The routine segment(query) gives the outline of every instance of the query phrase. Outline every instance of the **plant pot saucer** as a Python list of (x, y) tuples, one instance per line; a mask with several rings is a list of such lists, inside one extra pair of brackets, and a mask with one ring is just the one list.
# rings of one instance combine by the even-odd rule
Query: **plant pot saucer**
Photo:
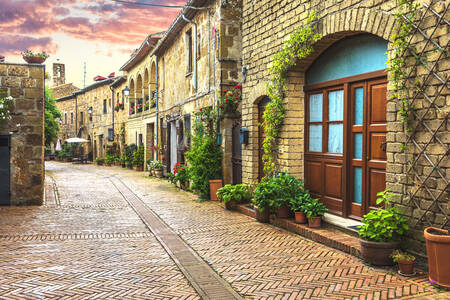
[(398, 274), (402, 276), (408, 277), (412, 277), (416, 275), (417, 273), (414, 271), (413, 273), (409, 274), (402, 273), (399, 269), (398, 271)]

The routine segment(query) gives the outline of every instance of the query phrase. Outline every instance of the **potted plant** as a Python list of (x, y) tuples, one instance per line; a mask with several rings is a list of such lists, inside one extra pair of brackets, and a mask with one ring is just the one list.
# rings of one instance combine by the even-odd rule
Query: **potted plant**
[(124, 168), (126, 167), (127, 156), (124, 154), (123, 153), (120, 157), (120, 163), (123, 169)]
[(111, 166), (114, 160), (114, 159), (111, 155), (107, 154), (105, 158), (105, 166)]
[(217, 196), (220, 202), (224, 202), (226, 209), (231, 210), (235, 208), (237, 204), (241, 202), (251, 200), (251, 192), (249, 186), (244, 184), (240, 184), (232, 185), (228, 184), (221, 188), (217, 192)]
[(98, 166), (100, 166), (104, 164), (105, 160), (105, 159), (101, 157), (97, 157), (94, 161)]
[(292, 199), (302, 195), (304, 190), (303, 182), (294, 176), (287, 174), (289, 173), (282, 172), (271, 178), (271, 179), (277, 187), (277, 192), (271, 200), (271, 208), (275, 211), (278, 218), (288, 218), (291, 216), (292, 212), (290, 205)]
[(309, 201), (305, 202), (303, 206), (302, 205), (302, 210), (304, 211), (308, 220), (308, 226), (312, 228), (320, 228), (321, 226), (321, 218), (328, 210), (323, 203), (320, 202), (319, 199), (312, 199)]
[(305, 204), (310, 202), (313, 200), (308, 190), (305, 190), (302, 194), (295, 197), (291, 199), (290, 206), (294, 213), (295, 222), (299, 224), (303, 224), (307, 223), (307, 218), (305, 213), (303, 210), (303, 208)]
[(173, 169), (173, 178), (172, 182), (175, 184), (179, 183), (181, 188), (184, 190), (187, 190), (189, 182), (189, 171), (187, 167), (182, 165), (178, 162)]
[(162, 178), (163, 176), (163, 169), (162, 171), (163, 166), (161, 162), (156, 160), (154, 161), (153, 162), (153, 167), (154, 173), (157, 178)]
[(450, 288), (450, 261), (449, 257), (450, 249), (450, 239), (449, 230), (442, 229), (431, 227), (425, 228), (424, 234), (426, 242), (427, 253), (429, 268), (429, 277), (430, 281), (435, 283), (441, 286), (446, 288)]
[(144, 146), (142, 145), (140, 146), (139, 146), (137, 150), (134, 154), (133, 159), (133, 164), (136, 170), (139, 171), (143, 171), (144, 157)]
[(154, 176), (153, 161), (154, 160), (149, 159), (145, 162), (147, 162), (148, 172), (149, 170), (149, 176)]
[[(409, 228), (407, 224), (407, 219), (401, 215), (401, 211), (391, 206), (390, 208), (373, 210), (364, 216), (362, 221), (364, 224), (359, 226), (359, 232), (362, 258), (366, 261), (374, 265), (392, 265), (393, 262), (390, 256), (394, 250), (399, 248), (401, 239), (404, 234), (406, 234)], [(388, 205), (392, 196), (387, 190), (377, 193), (378, 198), (375, 203), (379, 204), (384, 203)]]
[(400, 275), (407, 276), (411, 276), (415, 275), (414, 268), (415, 256), (409, 254), (398, 250), (394, 250), (394, 251), (391, 255), (393, 262), (398, 263), (399, 268), (398, 272)]
[(256, 185), (254, 192), (253, 203), (255, 210), (256, 214), (256, 218), (259, 222), (268, 223), (269, 221), (271, 204), (272, 200), (277, 196), (279, 192), (279, 188), (275, 181), (271, 178), (266, 178)]
[(114, 159), (114, 165), (116, 166), (120, 166), (121, 164), (120, 157), (119, 156), (115, 156)]
[(50, 56), (44, 52), (40, 53), (39, 52), (35, 53), (29, 50), (26, 50), (28, 51), (22, 53), (22, 56), (24, 60), (28, 63), (39, 64), (41, 64)]
[(132, 162), (127, 160), (126, 163), (126, 167), (129, 169), (133, 169), (133, 165)]

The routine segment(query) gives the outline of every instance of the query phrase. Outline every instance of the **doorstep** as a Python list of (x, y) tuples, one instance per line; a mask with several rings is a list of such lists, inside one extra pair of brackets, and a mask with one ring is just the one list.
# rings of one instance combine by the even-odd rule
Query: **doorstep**
[[(312, 240), (353, 255), (360, 257), (361, 254), (359, 238), (353, 235), (345, 233), (333, 227), (341, 227), (341, 228), (349, 226), (355, 226), (355, 224), (342, 223), (338, 226), (340, 220), (333, 217), (331, 222), (328, 213), (324, 219), (325, 223), (322, 228), (316, 229), (310, 228), (304, 224), (296, 224), (293, 219), (278, 219), (271, 215), (270, 224), (298, 234)], [(236, 210), (251, 217), (256, 218), (256, 214), (253, 208), (248, 204), (242, 204), (237, 206)], [(330, 222), (331, 226), (327, 223)]]

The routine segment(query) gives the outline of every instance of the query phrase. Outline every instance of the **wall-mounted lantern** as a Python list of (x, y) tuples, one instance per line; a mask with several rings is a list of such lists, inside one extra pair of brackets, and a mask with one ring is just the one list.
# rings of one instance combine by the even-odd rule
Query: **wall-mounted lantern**
[(249, 130), (246, 128), (241, 128), (240, 131), (240, 143), (243, 144), (247, 145), (249, 141)]

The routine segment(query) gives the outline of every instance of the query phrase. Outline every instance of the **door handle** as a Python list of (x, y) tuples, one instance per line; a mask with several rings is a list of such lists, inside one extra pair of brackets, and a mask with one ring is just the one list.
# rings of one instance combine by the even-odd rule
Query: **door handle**
[(384, 152), (386, 152), (386, 146), (387, 142), (385, 141), (383, 142), (381, 142), (380, 147), (380, 149)]

